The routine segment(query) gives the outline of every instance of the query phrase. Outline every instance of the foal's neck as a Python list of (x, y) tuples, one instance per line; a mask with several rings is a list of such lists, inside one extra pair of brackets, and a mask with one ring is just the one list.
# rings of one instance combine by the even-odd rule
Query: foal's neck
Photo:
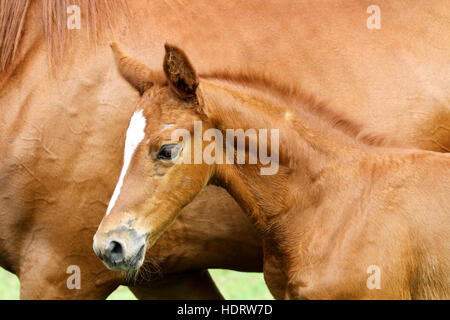
[(272, 221), (293, 210), (301, 210), (313, 205), (325, 191), (323, 182), (317, 183), (324, 171), (359, 158), (365, 147), (352, 138), (317, 117), (292, 106), (282, 105), (276, 99), (253, 90), (246, 90), (220, 83), (207, 83), (201, 87), (205, 111), (212, 126), (221, 130), (230, 129), (279, 129), (279, 171), (274, 175), (260, 175), (261, 165), (248, 164), (242, 165), (235, 164), (231, 165), (227, 164), (217, 165), (213, 182), (226, 188), (250, 216), (258, 227), (263, 231), (270, 227)]

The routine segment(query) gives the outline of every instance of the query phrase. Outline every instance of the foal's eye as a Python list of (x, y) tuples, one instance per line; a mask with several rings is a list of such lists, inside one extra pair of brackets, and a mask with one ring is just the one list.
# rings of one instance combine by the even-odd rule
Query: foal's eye
[(164, 144), (159, 150), (157, 154), (157, 159), (166, 160), (171, 160), (175, 158), (178, 154), (179, 150), (179, 148), (177, 144)]

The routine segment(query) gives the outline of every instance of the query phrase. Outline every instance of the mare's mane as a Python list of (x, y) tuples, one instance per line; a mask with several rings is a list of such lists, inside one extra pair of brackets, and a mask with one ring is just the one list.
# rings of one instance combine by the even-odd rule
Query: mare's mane
[(32, 26), (35, 28), (41, 27), (46, 41), (50, 59), (57, 59), (61, 56), (69, 41), (68, 41), (72, 34), (67, 32), (67, 21), (68, 17), (67, 8), (71, 5), (75, 5), (79, 6), (81, 14), (81, 30), (76, 30), (84, 33), (91, 39), (95, 39), (107, 29), (111, 30), (116, 25), (117, 17), (121, 14), (128, 14), (126, 0), (42, 0), (34, 2), (31, 0), (2, 0), (0, 3), (0, 73), (4, 72), (14, 59), (16, 54), (23, 34), (29, 8), (38, 2), (41, 10), (41, 26)]

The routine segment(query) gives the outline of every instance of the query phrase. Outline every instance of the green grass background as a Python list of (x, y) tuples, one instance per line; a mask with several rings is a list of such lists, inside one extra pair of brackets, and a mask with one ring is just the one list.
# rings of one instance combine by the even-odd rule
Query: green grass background
[[(227, 270), (209, 270), (212, 276), (221, 292), (226, 299), (273, 299), (265, 284), (261, 273), (244, 273)], [(1, 268), (0, 269), (0, 300), (4, 300), (19, 299), (20, 284), (16, 276)], [(129, 289), (126, 287), (121, 286), (110, 295), (107, 299), (114, 300), (132, 300), (136, 299)]]

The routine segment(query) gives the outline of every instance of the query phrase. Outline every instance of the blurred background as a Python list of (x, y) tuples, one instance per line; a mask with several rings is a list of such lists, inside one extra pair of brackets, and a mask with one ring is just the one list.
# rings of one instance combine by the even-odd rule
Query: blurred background
[[(266, 300), (273, 299), (264, 282), (263, 275), (262, 273), (246, 273), (227, 270), (209, 270), (215, 282), (225, 299), (241, 299), (245, 300), (252, 299), (257, 299)], [(0, 269), (0, 300), (8, 300), (19, 299), (20, 291), (20, 285), (17, 277), (14, 275), (1, 268)], [(121, 286), (109, 296), (107, 300), (135, 300), (136, 298), (127, 287)]]

